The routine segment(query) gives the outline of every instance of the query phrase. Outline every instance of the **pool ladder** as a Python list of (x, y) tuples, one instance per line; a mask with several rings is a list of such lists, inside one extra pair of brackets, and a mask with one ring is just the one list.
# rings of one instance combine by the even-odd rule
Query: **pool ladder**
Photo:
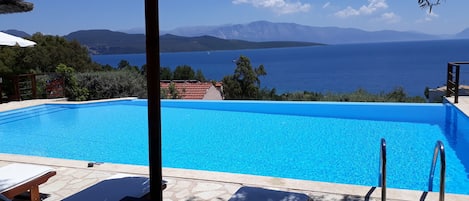
[(381, 139), (380, 159), (380, 172), (379, 183), (379, 187), (381, 187), (381, 195), (382, 201), (385, 201), (386, 199), (386, 158), (386, 143), (385, 139)]
[[(441, 141), (437, 141), (436, 145), (435, 145), (431, 168), (429, 178), (429, 185), (428, 190), (429, 192), (433, 191), (433, 182), (435, 169), (438, 156), (438, 152), (440, 155), (440, 162), (441, 166), (440, 171), (440, 182), (439, 201), (444, 201), (445, 187), (446, 160), (445, 155), (444, 146)], [(386, 200), (386, 141), (382, 137), (380, 147), (380, 170), (379, 183), (379, 187), (381, 187), (381, 200), (384, 201)]]
[(435, 145), (433, 158), (429, 178), (429, 186), (428, 191), (433, 191), (433, 181), (435, 169), (436, 164), (438, 156), (438, 153), (440, 153), (440, 162), (441, 166), (440, 171), (440, 186), (439, 197), (439, 201), (444, 201), (445, 187), (445, 183), (446, 163), (445, 152), (443, 143), (441, 141), (437, 141), (436, 145)]

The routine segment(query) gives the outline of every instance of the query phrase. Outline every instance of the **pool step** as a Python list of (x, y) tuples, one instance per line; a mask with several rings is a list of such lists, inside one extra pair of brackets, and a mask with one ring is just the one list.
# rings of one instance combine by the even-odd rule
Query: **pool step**
[(39, 116), (44, 114), (48, 114), (58, 112), (69, 109), (70, 108), (51, 106), (37, 106), (35, 107), (34, 107), (22, 109), (6, 112), (4, 112), (0, 113), (0, 125), (20, 120)]

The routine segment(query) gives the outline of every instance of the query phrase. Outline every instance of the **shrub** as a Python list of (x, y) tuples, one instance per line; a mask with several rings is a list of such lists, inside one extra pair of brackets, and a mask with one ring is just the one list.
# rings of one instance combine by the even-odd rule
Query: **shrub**
[(132, 97), (147, 98), (146, 85), (146, 78), (137, 71), (127, 70), (120, 70), (118, 71), (97, 72), (81, 73), (77, 74), (77, 79), (79, 84), (81, 88), (86, 88), (88, 91), (90, 100), (104, 99), (113, 98), (128, 97)]
[(60, 74), (64, 79), (65, 87), (65, 95), (69, 100), (76, 101), (83, 101), (88, 100), (89, 91), (86, 88), (80, 87), (76, 77), (74, 68), (66, 66), (65, 64), (59, 64), (56, 68), (56, 73)]

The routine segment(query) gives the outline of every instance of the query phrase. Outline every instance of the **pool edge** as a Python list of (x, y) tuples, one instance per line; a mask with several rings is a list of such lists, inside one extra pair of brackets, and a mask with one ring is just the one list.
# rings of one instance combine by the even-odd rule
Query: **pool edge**
[[(231, 183), (252, 186), (288, 189), (294, 191), (305, 191), (327, 193), (341, 195), (349, 195), (379, 199), (381, 195), (381, 189), (370, 186), (363, 186), (323, 182), (300, 180), (262, 176), (230, 173), (184, 169), (172, 168), (163, 168), (163, 173), (164, 177), (209, 181), (213, 181), (225, 183)], [(86, 161), (63, 159), (42, 157), (0, 153), (0, 161), (46, 165), (56, 167), (64, 167), (82, 169), (90, 169), (87, 165), (90, 161)], [(109, 172), (148, 175), (148, 167), (144, 166), (108, 163), (104, 163), (100, 165), (96, 165), (91, 169)], [(422, 191), (388, 188), (387, 191), (387, 199), (408, 201), (413, 200), (420, 200), (425, 193)], [(469, 195), (445, 193), (445, 199), (455, 201), (469, 200)], [(433, 192), (429, 192), (424, 200), (429, 201), (434, 200), (438, 200), (438, 193)]]

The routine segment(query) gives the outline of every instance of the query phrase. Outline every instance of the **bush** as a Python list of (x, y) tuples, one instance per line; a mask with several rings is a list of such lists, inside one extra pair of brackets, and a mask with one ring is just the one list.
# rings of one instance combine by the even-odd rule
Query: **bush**
[(80, 87), (88, 90), (88, 99), (91, 100), (104, 99), (126, 97), (132, 97), (147, 98), (146, 83), (146, 78), (137, 71), (127, 70), (121, 70), (119, 71), (95, 72), (84, 73), (80, 73), (76, 75)]
[(83, 101), (88, 100), (88, 89), (80, 87), (76, 77), (74, 68), (66, 66), (65, 64), (59, 64), (56, 68), (56, 73), (60, 74), (64, 79), (65, 89), (65, 95), (69, 100), (76, 101)]
[(354, 92), (348, 93), (328, 93), (324, 94), (305, 91), (301, 92), (285, 93), (279, 96), (266, 95), (267, 91), (265, 89), (263, 99), (281, 100), (286, 101), (327, 101), (350, 102), (414, 102), (423, 103), (427, 101), (422, 97), (417, 96), (413, 97), (407, 96), (407, 95), (402, 87), (398, 87), (389, 93), (384, 93), (374, 94), (370, 93), (363, 89), (359, 89)]

